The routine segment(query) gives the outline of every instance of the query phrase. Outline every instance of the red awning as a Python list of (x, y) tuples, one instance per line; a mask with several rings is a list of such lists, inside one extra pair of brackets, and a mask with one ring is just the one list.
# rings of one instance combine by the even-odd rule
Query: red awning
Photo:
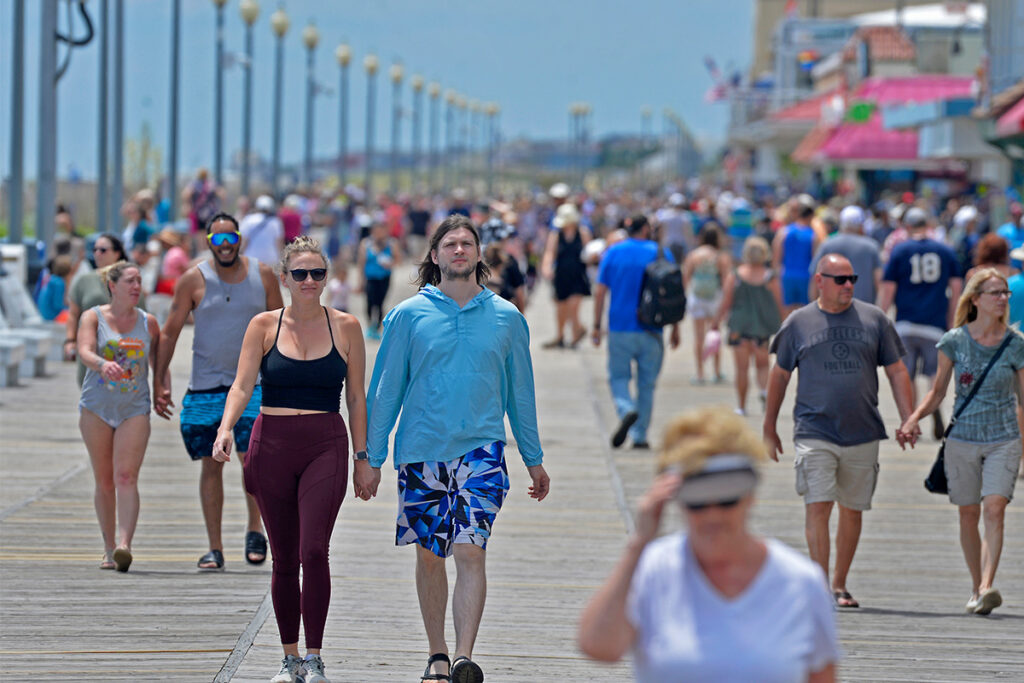
[(996, 133), (1001, 137), (1008, 137), (1024, 133), (1024, 98), (1022, 98), (1012, 107), (996, 121)]

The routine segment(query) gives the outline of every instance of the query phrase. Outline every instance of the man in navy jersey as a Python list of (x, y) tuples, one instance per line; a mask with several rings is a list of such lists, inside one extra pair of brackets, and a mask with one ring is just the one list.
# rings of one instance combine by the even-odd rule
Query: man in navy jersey
[[(907, 349), (903, 360), (909, 371), (912, 383), (919, 372), (930, 380), (934, 378), (937, 368), (937, 353), (936, 344), (951, 324), (957, 302), (962, 291), (963, 283), (959, 262), (952, 248), (929, 237), (929, 226), (927, 216), (922, 209), (915, 207), (908, 210), (905, 221), (910, 238), (894, 247), (885, 269), (878, 305), (886, 313), (894, 302), (896, 307), (895, 327)], [(940, 413), (937, 409), (933, 416), (933, 435), (940, 440), (944, 430)]]

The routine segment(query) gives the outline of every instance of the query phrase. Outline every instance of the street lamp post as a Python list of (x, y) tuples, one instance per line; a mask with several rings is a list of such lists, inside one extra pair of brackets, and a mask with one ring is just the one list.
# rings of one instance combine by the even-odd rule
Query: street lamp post
[(365, 151), (365, 187), (366, 201), (368, 205), (372, 202), (374, 138), (375, 98), (375, 79), (379, 64), (378, 58), (371, 54), (365, 57), (363, 63), (367, 76), (366, 136)]
[(404, 69), (400, 63), (394, 63), (390, 69), (390, 77), (392, 84), (392, 116), (390, 162), (390, 190), (393, 197), (398, 194), (398, 153), (400, 133), (401, 105), (401, 86), (404, 76)]
[(217, 185), (222, 185), (223, 181), (222, 172), (223, 125), (223, 89), (224, 45), (224, 6), (228, 0), (211, 0), (216, 7), (215, 66), (215, 79), (214, 152), (214, 177)]
[[(9, 240), (15, 244), (21, 244), (23, 237), (23, 216), (24, 122), (25, 25), (25, 0), (13, 0), (13, 41), (11, 95), (10, 148), (10, 173), (8, 202), (9, 206)], [(106, 36), (106, 26), (102, 33)]]
[(112, 33), (114, 46), (113, 53), (113, 88), (111, 108), (112, 123), (111, 196), (109, 207), (111, 226), (120, 229), (120, 211), (123, 197), (124, 179), (123, 173), (124, 167), (124, 8), (125, 0), (114, 0), (114, 28)]
[(338, 172), (340, 188), (344, 189), (347, 185), (348, 101), (348, 70), (351, 59), (351, 49), (349, 45), (343, 43), (338, 45), (335, 51), (335, 55), (340, 67), (339, 98), (339, 149)]
[(416, 188), (416, 182), (420, 167), (420, 154), (422, 138), (422, 97), (424, 85), (424, 78), (417, 74), (411, 78), (410, 83), (413, 92), (412, 111), (411, 156), (410, 190), (414, 192)]
[[(109, 0), (101, 0), (100, 4), (99, 83), (98, 91), (97, 152), (97, 232), (108, 232), (108, 221), (109, 179), (108, 172), (108, 117), (109, 105), (108, 96), (109, 72), (108, 68), (109, 50)], [(12, 143), (21, 144), (21, 133), (12, 137)], [(15, 75), (14, 82), (20, 85), (22, 77)], [(15, 56), (15, 74), (20, 73)], [(16, 33), (20, 28), (20, 24), (15, 23)], [(172, 195), (172, 208), (176, 205)], [(12, 203), (12, 220), (14, 217), (14, 208)], [(169, 154), (174, 155), (175, 151), (173, 147)], [(175, 43), (172, 37), (172, 50)], [(23, 0), (17, 0), (16, 6)], [(15, 112), (20, 116), (21, 112)]]
[(251, 140), (252, 118), (252, 83), (253, 61), (253, 26), (259, 15), (260, 8), (257, 0), (242, 0), (239, 7), (241, 17), (246, 25), (245, 32), (245, 51), (246, 59), (244, 79), (243, 130), (243, 148), (241, 194), (248, 197), (250, 190)]
[(579, 103), (574, 102), (569, 105), (568, 161), (569, 165), (569, 182), (573, 183), (576, 177), (578, 162), (578, 154), (577, 150), (578, 140)]
[(445, 92), (446, 112), (446, 122), (444, 154), (445, 157), (442, 164), (443, 178), (443, 188), (446, 193), (452, 188), (453, 176), (455, 133), (454, 129), (455, 123), (455, 116), (454, 112), (458, 96), (454, 90), (449, 89)]
[[(177, 173), (178, 165), (178, 134), (180, 43), (181, 5), (180, 0), (172, 0), (171, 76), (170, 84), (168, 162), (167, 173), (167, 196), (170, 206), (168, 220), (172, 223), (176, 220), (178, 213)], [(100, 165), (101, 173), (105, 173), (105, 155)], [(106, 83), (104, 83), (99, 97), (105, 98)], [(105, 71), (105, 49), (101, 48), (104, 58), (100, 60)], [(101, 104), (102, 117), (105, 121), (105, 104)], [(106, 207), (102, 206), (105, 217)]]
[(494, 163), (496, 140), (496, 125), (497, 115), (500, 110), (499, 106), (493, 102), (489, 102), (484, 107), (484, 111), (486, 115), (486, 124), (485, 128), (486, 132), (487, 190), (488, 197), (493, 199), (494, 185)]
[(430, 99), (428, 170), (428, 192), (433, 192), (436, 188), (436, 174), (438, 163), (439, 106), (441, 87), (438, 82), (434, 81), (428, 85), (428, 95)]
[(480, 126), (480, 116), (482, 109), (481, 103), (477, 99), (472, 99), (468, 102), (469, 120), (469, 164), (468, 164), (470, 171), (479, 170), (479, 154), (481, 147), (482, 130)]
[(275, 199), (278, 194), (280, 169), (281, 149), (282, 103), (283, 69), (283, 39), (289, 28), (289, 20), (282, 6), (272, 14), (270, 21), (272, 29), (277, 39), (275, 59), (275, 72), (273, 112), (272, 151), (272, 169), (271, 186)]
[(468, 101), (465, 96), (460, 95), (457, 100), (456, 104), (459, 110), (459, 153), (457, 158), (456, 173), (456, 184), (461, 186), (464, 181), (467, 174), (467, 169), (466, 167), (468, 159), (467, 151), (469, 146), (468, 138), (469, 134), (469, 126)]
[(303, 180), (307, 186), (311, 186), (313, 182), (313, 140), (314, 112), (316, 89), (314, 65), (315, 65), (315, 50), (319, 41), (319, 33), (312, 22), (304, 28), (302, 35), (303, 43), (307, 50), (306, 117), (305, 123)]

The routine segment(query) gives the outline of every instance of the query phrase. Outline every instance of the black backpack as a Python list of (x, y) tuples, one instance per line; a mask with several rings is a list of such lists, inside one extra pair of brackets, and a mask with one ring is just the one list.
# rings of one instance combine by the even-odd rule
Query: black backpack
[(684, 318), (686, 307), (686, 297), (681, 268), (665, 258), (661, 247), (659, 245), (656, 259), (645, 267), (637, 313), (638, 322), (649, 327), (661, 327), (679, 322)]

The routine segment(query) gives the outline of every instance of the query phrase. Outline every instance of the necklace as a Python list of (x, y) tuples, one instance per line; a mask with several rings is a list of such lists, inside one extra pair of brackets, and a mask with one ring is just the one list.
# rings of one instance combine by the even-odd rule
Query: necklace
[(238, 283), (231, 284), (226, 282), (222, 280), (222, 284), (224, 285), (225, 293), (226, 293), (225, 298), (226, 302), (230, 302), (234, 290)]

